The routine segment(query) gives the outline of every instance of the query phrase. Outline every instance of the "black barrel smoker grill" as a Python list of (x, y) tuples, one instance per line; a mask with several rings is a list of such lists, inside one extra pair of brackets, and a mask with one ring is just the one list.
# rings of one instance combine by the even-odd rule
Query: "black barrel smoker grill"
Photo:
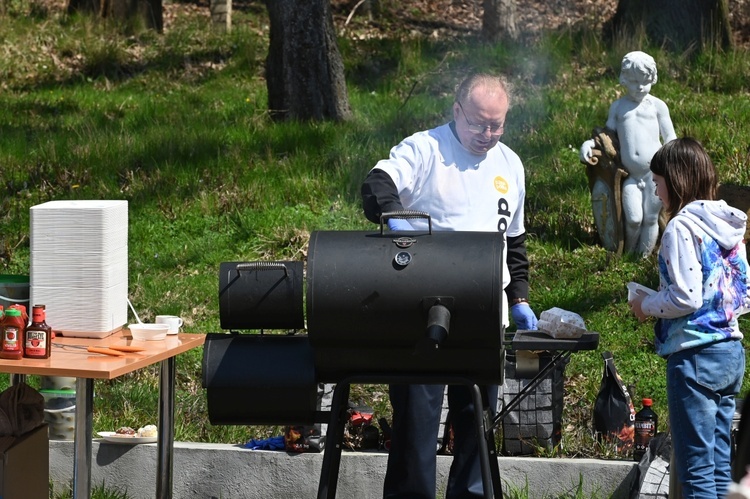
[[(479, 384), (502, 384), (504, 369), (502, 310), (502, 267), (503, 237), (497, 232), (384, 232), (382, 224), (380, 232), (319, 231), (311, 233), (306, 270), (306, 303), (303, 307), (304, 268), (301, 262), (233, 262), (221, 263), (219, 285), (221, 327), (233, 332), (208, 335), (204, 346), (203, 385), (207, 392), (208, 411), (211, 424), (296, 424), (329, 423), (317, 498), (335, 498), (350, 383), (408, 383), (461, 384), (471, 387), (475, 407), (484, 407), (476, 416), (485, 497), (502, 497), (494, 434), (499, 418), (488, 425)], [(330, 413), (317, 410), (317, 384), (336, 383)], [(307, 334), (238, 334), (236, 330), (303, 330), (306, 307)]]

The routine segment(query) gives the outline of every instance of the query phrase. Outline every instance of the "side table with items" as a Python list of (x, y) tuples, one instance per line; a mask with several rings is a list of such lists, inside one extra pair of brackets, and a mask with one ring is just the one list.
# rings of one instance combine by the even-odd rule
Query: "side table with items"
[[(24, 359), (14, 360), (0, 359), (0, 372), (10, 373), (13, 383), (23, 380), (24, 375), (77, 377), (76, 384), (73, 495), (74, 499), (90, 498), (91, 492), (92, 439), (93, 431), (93, 391), (95, 379), (109, 380), (159, 362), (159, 401), (158, 418), (156, 499), (168, 499), (172, 497), (172, 479), (174, 432), (174, 412), (176, 355), (203, 345), (206, 335), (181, 333), (167, 336), (163, 341), (141, 341), (133, 340), (128, 330), (124, 329), (104, 338), (80, 338), (59, 336), (53, 340), (52, 354), (46, 359)], [(137, 352), (125, 352), (118, 356), (89, 352), (88, 347), (109, 349), (136, 345), (144, 349)]]

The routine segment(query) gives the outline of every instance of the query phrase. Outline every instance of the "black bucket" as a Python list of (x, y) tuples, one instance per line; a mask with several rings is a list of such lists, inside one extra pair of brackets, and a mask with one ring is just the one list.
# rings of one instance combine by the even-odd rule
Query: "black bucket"
[(0, 306), (6, 309), (15, 304), (19, 304), (25, 306), (29, 311), (30, 278), (24, 275), (0, 275)]
[(207, 394), (209, 422), (215, 425), (261, 425), (314, 424), (317, 419), (317, 390), (316, 373), (313, 353), (306, 335), (284, 335), (220, 333), (211, 333), (206, 336), (203, 353), (202, 382)]

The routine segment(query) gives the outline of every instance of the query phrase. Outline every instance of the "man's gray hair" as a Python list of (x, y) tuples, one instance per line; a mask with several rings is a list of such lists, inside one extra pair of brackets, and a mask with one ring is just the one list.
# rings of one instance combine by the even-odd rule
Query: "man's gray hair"
[(485, 73), (475, 73), (463, 80), (457, 87), (456, 92), (455, 101), (461, 103), (466, 101), (477, 86), (485, 86), (491, 90), (497, 89), (505, 94), (510, 108), (512, 88), (510, 84), (505, 77), (498, 75), (493, 75)]

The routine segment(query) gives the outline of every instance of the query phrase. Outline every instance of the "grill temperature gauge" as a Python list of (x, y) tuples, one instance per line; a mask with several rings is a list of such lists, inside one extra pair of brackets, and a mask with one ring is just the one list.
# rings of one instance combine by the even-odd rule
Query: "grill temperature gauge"
[(395, 255), (394, 260), (395, 264), (399, 266), (403, 267), (407, 265), (411, 262), (412, 258), (411, 254), (406, 251), (401, 251)]

